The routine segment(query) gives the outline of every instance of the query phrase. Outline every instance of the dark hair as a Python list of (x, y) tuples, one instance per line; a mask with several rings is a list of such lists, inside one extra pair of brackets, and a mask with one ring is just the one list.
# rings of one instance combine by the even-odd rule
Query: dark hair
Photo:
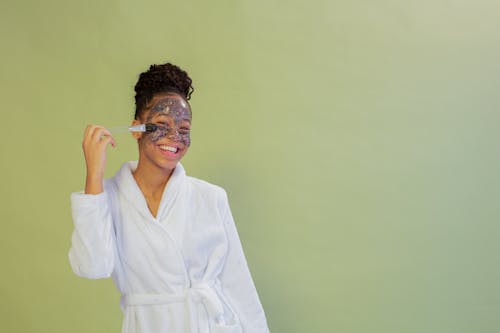
[(143, 110), (144, 110), (151, 99), (158, 93), (167, 93), (169, 92), (176, 93), (183, 97), (186, 101), (190, 99), (191, 95), (194, 90), (191, 79), (186, 72), (179, 67), (170, 63), (164, 63), (166, 64), (155, 65), (151, 65), (148, 71), (141, 73), (135, 87), (135, 102), (136, 106), (135, 115), (135, 119), (138, 119)]

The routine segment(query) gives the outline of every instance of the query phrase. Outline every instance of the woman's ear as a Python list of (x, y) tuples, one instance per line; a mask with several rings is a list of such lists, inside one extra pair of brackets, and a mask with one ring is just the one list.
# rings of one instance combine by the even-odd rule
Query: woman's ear
[[(137, 140), (139, 140), (142, 136), (142, 132), (131, 132), (132, 136)], [(133, 126), (141, 124), (140, 120), (134, 119), (131, 124), (131, 126)]]

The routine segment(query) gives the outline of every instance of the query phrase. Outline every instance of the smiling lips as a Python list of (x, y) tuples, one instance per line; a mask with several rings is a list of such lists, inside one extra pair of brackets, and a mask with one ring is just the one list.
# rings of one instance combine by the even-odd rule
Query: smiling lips
[(166, 145), (159, 145), (159, 148), (164, 151), (168, 151), (173, 153), (177, 153), (179, 149), (180, 148), (172, 146)]

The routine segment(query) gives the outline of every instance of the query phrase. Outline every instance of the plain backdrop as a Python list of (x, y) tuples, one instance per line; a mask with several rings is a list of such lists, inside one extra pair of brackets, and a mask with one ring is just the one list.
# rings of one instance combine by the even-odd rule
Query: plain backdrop
[[(499, 152), (500, 122), (500, 3), (496, 1), (401, 0), (221, 1), (96, 1), (25, 1), (1, 0), (0, 9), (1, 60), (0, 64), (1, 132), (0, 332), (54, 332), (120, 332), (119, 294), (110, 280), (86, 280), (73, 275), (67, 259), (72, 229), (69, 193), (83, 189), (85, 172), (81, 143), (84, 126), (91, 122), (107, 126), (129, 125), (134, 114), (133, 89), (139, 73), (154, 63), (174, 62), (188, 71), (194, 80), (192, 146), (183, 162), (188, 174), (225, 187), (253, 275), (272, 332), (413, 333), (500, 332)], [(107, 176), (112, 176), (123, 162), (137, 158), (137, 146), (129, 134), (116, 135), (118, 147), (109, 150)]]

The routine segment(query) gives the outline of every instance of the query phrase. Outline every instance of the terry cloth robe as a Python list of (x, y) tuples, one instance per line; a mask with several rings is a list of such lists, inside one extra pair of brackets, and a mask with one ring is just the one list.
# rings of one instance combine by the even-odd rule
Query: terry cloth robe
[(156, 218), (152, 216), (145, 199), (131, 173), (137, 166), (137, 162), (129, 162), (124, 164), (115, 176), (104, 181), (104, 192), (96, 195), (77, 193), (71, 193), (71, 199), (74, 228), (69, 258), (72, 269), (79, 276), (92, 279), (112, 277), (122, 296), (120, 302), (124, 316), (122, 333), (260, 333), (269, 332), (264, 312), (251, 277), (231, 213), (225, 191), (219, 187), (186, 175), (181, 163), (177, 165), (168, 182), (161, 200)]

